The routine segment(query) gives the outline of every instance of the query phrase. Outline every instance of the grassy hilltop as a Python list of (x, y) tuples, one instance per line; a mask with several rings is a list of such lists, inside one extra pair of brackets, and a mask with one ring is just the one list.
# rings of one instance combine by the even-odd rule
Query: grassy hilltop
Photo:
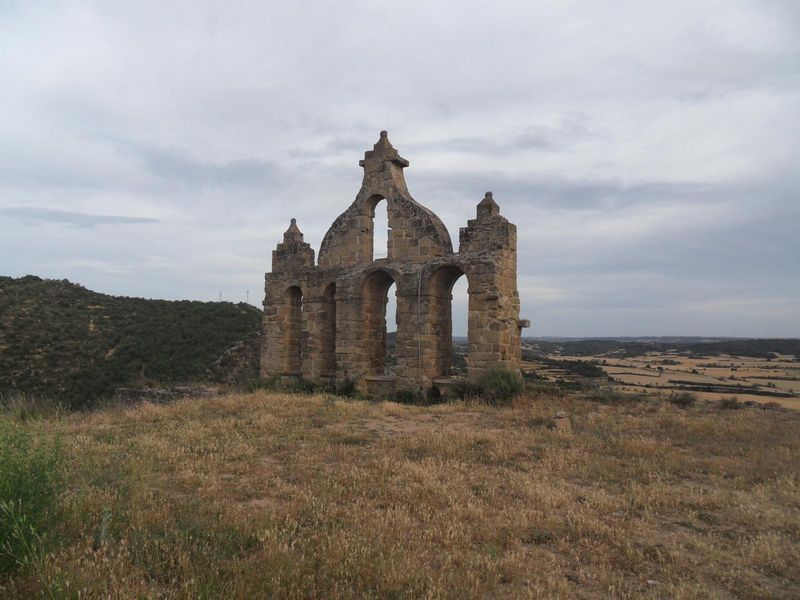
[[(796, 340), (710, 348), (673, 351), (673, 339), (661, 354), (637, 347), (632, 359), (613, 343), (589, 341), (594, 354), (561, 345), (549, 355), (525, 342), (527, 386), (498, 406), (491, 403), (499, 385), (488, 385), (464, 399), (424, 406), (276, 390), (185, 399), (167, 403), (105, 404), (86, 411), (21, 411), (0, 402), (0, 598), (622, 598), (798, 598), (800, 580), (800, 411), (727, 397), (705, 401), (682, 389), (652, 383), (677, 378), (754, 393), (753, 379), (794, 398), (799, 381)], [(67, 281), (0, 278), (0, 389), (39, 395), (78, 408), (129, 383), (198, 381), (220, 371), (256, 374), (260, 311), (244, 304), (156, 301), (100, 295)], [(749, 359), (719, 353), (738, 351)]]
[[(506, 408), (464, 401), (425, 407), (263, 391), (253, 394), (182, 400), (166, 405), (139, 404), (18, 422), (0, 412), (0, 471), (7, 479), (10, 465), (23, 465), (38, 475), (19, 486), (33, 499), (26, 511), (39, 527), (37, 537), (0, 551), (0, 596), (7, 598), (580, 598), (585, 599), (798, 598), (800, 577), (800, 412), (706, 404), (683, 407), (658, 399), (592, 398), (576, 394), (526, 394)], [(551, 429), (556, 411), (566, 411), (573, 433)], [(13, 543), (19, 518), (0, 520)], [(23, 435), (35, 436), (37, 444), (19, 444)]]
[(0, 277), (0, 393), (22, 393), (53, 399), (74, 407), (85, 406), (98, 398), (111, 394), (116, 387), (138, 382), (182, 382), (204, 380), (207, 372), (230, 347), (242, 341), (255, 350), (251, 353), (256, 362), (261, 311), (251, 305), (213, 302), (150, 300), (140, 298), (118, 297), (97, 293), (65, 280), (49, 280), (29, 276), (20, 278)]

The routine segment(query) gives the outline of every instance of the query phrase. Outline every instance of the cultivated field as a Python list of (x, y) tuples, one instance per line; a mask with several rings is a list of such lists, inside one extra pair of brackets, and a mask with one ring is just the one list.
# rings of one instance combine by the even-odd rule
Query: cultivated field
[[(595, 362), (605, 372), (607, 381), (601, 385), (610, 385), (621, 392), (666, 395), (679, 391), (691, 392), (700, 400), (716, 400), (733, 397), (742, 402), (752, 401), (761, 403), (774, 402), (789, 408), (800, 409), (800, 363), (793, 356), (779, 355), (771, 359), (723, 355), (700, 357), (692, 357), (682, 353), (651, 352), (637, 356), (623, 357), (603, 354), (579, 356), (547, 355), (546, 359)], [(574, 379), (560, 367), (533, 360), (524, 363), (523, 368), (535, 372), (544, 379), (553, 382), (566, 379)]]
[[(752, 408), (725, 410), (707, 403), (685, 408), (654, 400), (633, 401), (607, 394), (604, 403), (575, 395), (524, 396), (507, 409), (463, 402), (427, 407), (263, 392), (177, 402), (159, 406), (147, 404), (17, 422), (10, 414), (1, 418), (5, 425), (22, 428), (42, 443), (60, 436), (69, 485), (59, 498), (60, 520), (45, 537), (49, 549), (0, 581), (2, 597), (227, 598), (795, 598), (800, 597), (800, 413)], [(563, 409), (570, 417), (573, 433), (552, 431), (553, 415)]]

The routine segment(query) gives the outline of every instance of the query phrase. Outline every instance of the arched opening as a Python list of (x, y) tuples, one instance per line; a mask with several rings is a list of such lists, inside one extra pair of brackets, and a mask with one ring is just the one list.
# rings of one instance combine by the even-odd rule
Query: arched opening
[(390, 232), (389, 233), (388, 212), (388, 202), (381, 196), (374, 196), (371, 200), (371, 207), (370, 211), (371, 221), (372, 243), (372, 260), (375, 260), (387, 258), (389, 252), (388, 248)]
[[(390, 274), (384, 271), (375, 271), (366, 278), (363, 285), (365, 340), (365, 349), (368, 360), (368, 375), (383, 375), (392, 373), (388, 350), (389, 332), (387, 325), (387, 307), (389, 291), (394, 285), (394, 280)], [(395, 310), (394, 322), (396, 323), (396, 312)]]
[(397, 337), (397, 308), (396, 285), (393, 281), (386, 293), (387, 297), (386, 308), (386, 327), (387, 331), (386, 340), (387, 351), (386, 349), (385, 371), (387, 374), (393, 370), (396, 364), (397, 352), (396, 335)]
[(455, 281), (451, 289), (452, 359), (450, 367), (450, 374), (456, 376), (467, 376), (467, 356), (469, 352), (468, 336), (469, 330), (469, 306), (468, 283), (466, 276), (459, 276)]
[(302, 318), (303, 298), (301, 289), (297, 286), (290, 286), (284, 294), (284, 299), (281, 309), (281, 322), (283, 323), (282, 340), (281, 373), (287, 375), (300, 375), (302, 366)]
[(322, 321), (321, 328), (322, 339), (321, 340), (321, 348), (322, 372), (323, 376), (331, 377), (335, 375), (336, 367), (336, 283), (331, 283), (325, 290), (323, 297), (323, 309), (320, 317)]
[(430, 379), (441, 377), (468, 376), (469, 350), (475, 348), (477, 332), (469, 320), (470, 299), (467, 279), (463, 270), (455, 265), (447, 265), (437, 269), (428, 281), (426, 297), (429, 317), (424, 329), (425, 345), (430, 349), (424, 359), (424, 368)]

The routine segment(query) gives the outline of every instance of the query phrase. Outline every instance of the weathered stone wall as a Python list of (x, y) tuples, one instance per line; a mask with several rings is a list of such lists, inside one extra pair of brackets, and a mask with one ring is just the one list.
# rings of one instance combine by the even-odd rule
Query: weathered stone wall
[[(499, 214), (499, 208), (489, 192), (477, 207), (477, 213), (460, 232), (460, 252), (454, 253), (449, 235), (440, 218), (410, 197), (402, 171), (408, 164), (391, 145), (384, 131), (379, 140), (359, 164), (364, 168), (364, 180), (355, 201), (334, 222), (322, 241), (318, 266), (314, 265), (314, 251), (305, 241), (294, 219), (273, 254), (272, 271), (265, 276), (264, 325), (261, 376), (287, 375), (340, 384), (353, 380), (361, 390), (366, 390), (369, 376), (371, 389), (428, 389), (433, 379), (449, 375), (452, 362), (451, 294), (453, 285), (460, 276), (467, 276), (469, 290), (468, 377), (474, 380), (494, 365), (520, 372), (520, 336), (519, 303), (516, 280), (516, 227)], [(376, 204), (385, 198), (389, 224), (388, 257), (373, 259), (374, 213)], [(396, 364), (391, 370), (386, 363), (387, 322), (386, 315), (387, 289), (396, 284), (397, 310)]]

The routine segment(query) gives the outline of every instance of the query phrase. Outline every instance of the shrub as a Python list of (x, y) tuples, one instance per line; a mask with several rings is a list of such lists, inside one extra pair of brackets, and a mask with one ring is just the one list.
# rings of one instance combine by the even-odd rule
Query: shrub
[(463, 399), (476, 399), (482, 397), (483, 390), (481, 386), (466, 380), (464, 380), (457, 383), (453, 386), (453, 393), (456, 398)]
[(278, 383), (278, 377), (274, 376), (263, 378), (259, 377), (248, 380), (244, 385), (244, 390), (248, 392), (254, 392), (260, 390), (269, 390), (273, 391), (277, 389)]
[(745, 406), (739, 402), (738, 398), (734, 396), (729, 397), (720, 399), (718, 404), (718, 408), (726, 410), (735, 410), (743, 408)]
[(423, 404), (424, 397), (417, 391), (406, 389), (396, 390), (390, 399), (391, 401), (402, 404)]
[(357, 394), (356, 384), (354, 380), (347, 378), (344, 382), (338, 385), (335, 390), (336, 394), (340, 396), (349, 397), (355, 397)]
[(697, 399), (695, 395), (689, 392), (675, 392), (670, 395), (668, 399), (670, 403), (671, 403), (682, 408), (687, 408), (695, 403)]
[(524, 383), (521, 377), (517, 374), (502, 368), (496, 367), (488, 370), (479, 380), (479, 385), (482, 391), (482, 398), (490, 405), (505, 404), (511, 401), (514, 397), (522, 392), (524, 388)]
[(609, 404), (617, 403), (626, 400), (625, 396), (612, 387), (599, 387), (586, 396), (588, 399), (599, 402)]
[(614, 404), (624, 402), (636, 402), (644, 400), (647, 396), (643, 394), (629, 393), (622, 392), (612, 387), (599, 387), (586, 396), (587, 399), (606, 404)]
[(17, 420), (21, 421), (41, 419), (51, 416), (57, 416), (65, 412), (66, 408), (63, 404), (37, 396), (22, 393), (14, 391), (6, 394), (0, 394), (0, 407), (11, 415)]
[(50, 528), (55, 524), (57, 516), (57, 501), (65, 485), (63, 454), (58, 442), (48, 444), (36, 439), (18, 423), (3, 419), (0, 422), (0, 573), (8, 573), (31, 563), (42, 548)]
[(310, 394), (316, 393), (318, 391), (324, 391), (323, 386), (320, 386), (314, 382), (301, 377), (300, 376), (297, 380), (285, 386), (286, 390), (293, 393)]

